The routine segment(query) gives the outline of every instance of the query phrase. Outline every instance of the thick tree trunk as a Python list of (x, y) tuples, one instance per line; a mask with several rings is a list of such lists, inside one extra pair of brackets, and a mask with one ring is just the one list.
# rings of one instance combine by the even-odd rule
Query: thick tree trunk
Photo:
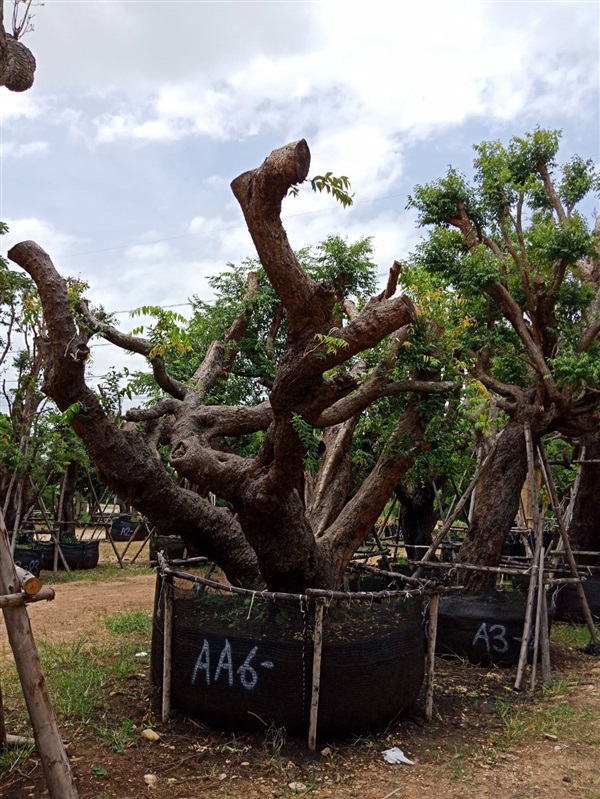
[(399, 504), (398, 522), (403, 535), (407, 555), (409, 559), (420, 559), (432, 542), (432, 534), (440, 515), (437, 507), (435, 491), (431, 482), (407, 488), (399, 485), (395, 491)]
[[(495, 449), (478, 485), (474, 512), (464, 545), (459, 552), (459, 561), (482, 566), (496, 566), (500, 562), (502, 546), (514, 522), (519, 506), (520, 492), (527, 475), (527, 459), (524, 429), (522, 422), (510, 420), (498, 438)], [(496, 575), (474, 571), (463, 571), (460, 576), (460, 581), (471, 594), (492, 589)]]
[(74, 461), (68, 464), (64, 477), (64, 483), (62, 493), (62, 502), (60, 519), (58, 521), (60, 539), (75, 537), (75, 497), (78, 475), (78, 464)]
[[(600, 483), (600, 434), (594, 434), (587, 437), (581, 442), (585, 444), (585, 461), (582, 465), (579, 485), (569, 528), (569, 535), (572, 547), (576, 550), (600, 552), (600, 504), (598, 494), (598, 487)], [(578, 562), (583, 565), (600, 565), (600, 556), (578, 556)]]

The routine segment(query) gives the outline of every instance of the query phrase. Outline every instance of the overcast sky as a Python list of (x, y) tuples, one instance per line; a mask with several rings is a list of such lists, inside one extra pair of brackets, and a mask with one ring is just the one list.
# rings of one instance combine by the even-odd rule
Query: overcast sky
[[(373, 236), (380, 273), (386, 274), (392, 260), (405, 258), (421, 236), (405, 206), (413, 184), (438, 178), (450, 163), (468, 172), (472, 159), (472, 144), (485, 139), (507, 140), (539, 125), (562, 129), (564, 158), (576, 152), (599, 161), (600, 7), (598, 2), (456, 2), (255, 2), (144, 0), (45, 0), (25, 41), (38, 60), (34, 89), (19, 96), (0, 87), (2, 158), (0, 217), (11, 229), (0, 243), (4, 253), (14, 242), (32, 238), (48, 251), (61, 274), (77, 274), (90, 283), (89, 298), (116, 312), (147, 304), (183, 305), (193, 293), (208, 297), (207, 277), (255, 252), (228, 183), (241, 172), (259, 165), (272, 149), (299, 138), (306, 137), (312, 152), (311, 175), (331, 170), (351, 178), (356, 204), (349, 211), (307, 191), (283, 205), (291, 245), (298, 248), (322, 240), (326, 235)], [(97, 376), (124, 360), (109, 347), (97, 347), (90, 372)], [(135, 326), (127, 314), (118, 315), (123, 330)], [(128, 358), (130, 368), (143, 365)]]

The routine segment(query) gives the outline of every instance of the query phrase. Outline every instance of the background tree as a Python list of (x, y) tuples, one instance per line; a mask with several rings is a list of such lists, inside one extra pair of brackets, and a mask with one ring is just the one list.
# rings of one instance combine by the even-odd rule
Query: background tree
[[(524, 425), (530, 425), (534, 443), (555, 429), (571, 436), (597, 430), (600, 368), (598, 341), (600, 302), (597, 289), (584, 267), (597, 253), (598, 241), (577, 206), (599, 187), (593, 162), (576, 156), (559, 168), (556, 162), (560, 137), (558, 132), (539, 129), (506, 145), (489, 141), (476, 146), (475, 173), (472, 183), (452, 168), (440, 181), (417, 187), (409, 204), (418, 210), (420, 224), (431, 228), (428, 238), (419, 249), (417, 260), (449, 290), (462, 296), (470, 333), (462, 356), (470, 355), (470, 373), (498, 398), (504, 424), (478, 486), (473, 519), (460, 557), (475, 564), (494, 565), (499, 561), (502, 545), (515, 518), (527, 468)], [(462, 577), (473, 592), (489, 585), (485, 575), (474, 573)]]

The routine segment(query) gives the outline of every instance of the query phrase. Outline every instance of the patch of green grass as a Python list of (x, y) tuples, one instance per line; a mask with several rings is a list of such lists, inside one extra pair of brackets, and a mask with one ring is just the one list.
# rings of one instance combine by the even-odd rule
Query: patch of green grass
[(106, 617), (104, 621), (106, 628), (115, 635), (130, 636), (135, 634), (149, 637), (151, 633), (152, 621), (152, 616), (144, 611), (138, 610), (120, 612), (111, 616)]
[[(108, 616), (104, 622), (113, 635), (108, 642), (96, 643), (90, 641), (91, 634), (70, 642), (53, 644), (38, 641), (39, 653), (54, 709), (60, 726), (69, 728), (68, 738), (74, 739), (81, 735), (92, 735), (108, 748), (120, 753), (136, 742), (138, 732), (133, 720), (116, 715), (111, 708), (111, 696), (118, 693), (129, 694), (132, 686), (129, 678), (139, 670), (140, 663), (135, 654), (142, 649), (149, 649), (151, 617), (141, 610)], [(7, 727), (16, 734), (31, 734), (30, 725), (15, 664), (11, 662), (3, 666), (2, 685)], [(11, 773), (22, 769), (32, 752), (31, 748), (9, 748), (0, 754), (0, 783)]]
[(559, 680), (536, 696), (524, 701), (499, 700), (494, 707), (495, 714), (502, 723), (503, 729), (495, 743), (501, 745), (512, 745), (523, 739), (535, 736), (552, 735), (560, 739), (570, 735), (579, 737), (583, 728), (591, 721), (586, 718), (588, 714), (580, 712), (565, 702), (565, 696), (576, 688), (579, 680)]
[(94, 724), (100, 714), (107, 706), (107, 700), (111, 690), (116, 690), (119, 686), (138, 666), (135, 660), (135, 654), (138, 649), (137, 643), (119, 642), (102, 645), (90, 645), (84, 637), (68, 643), (52, 644), (44, 643), (40, 645), (40, 654), (43, 670), (46, 676), (57, 716), (60, 722), (64, 724), (76, 725), (83, 728)]
[(135, 743), (138, 737), (138, 732), (135, 724), (130, 718), (124, 718), (121, 722), (121, 726), (106, 726), (102, 728), (98, 728), (98, 734), (103, 745), (111, 749), (116, 753), (121, 754)]
[(586, 646), (590, 641), (590, 633), (586, 625), (579, 625), (563, 623), (557, 623), (552, 626), (551, 635), (552, 641), (560, 645), (570, 648), (581, 648)]
[(0, 776), (9, 774), (20, 769), (35, 751), (35, 745), (30, 746), (16, 747), (6, 747), (0, 754)]

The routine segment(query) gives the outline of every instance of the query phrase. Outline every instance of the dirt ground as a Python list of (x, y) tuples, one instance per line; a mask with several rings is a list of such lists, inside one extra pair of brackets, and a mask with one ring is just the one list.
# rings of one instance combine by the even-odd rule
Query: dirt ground
[[(162, 799), (197, 799), (202, 796), (236, 799), (287, 799), (308, 796), (325, 799), (488, 799), (600, 799), (600, 659), (552, 644), (555, 689), (542, 698), (513, 692), (514, 670), (482, 669), (460, 662), (438, 660), (434, 720), (428, 725), (420, 713), (394, 724), (383, 733), (354, 740), (320, 742), (315, 755), (308, 751), (304, 741), (272, 734), (230, 734), (214, 731), (175, 713), (167, 725), (158, 723), (156, 700), (149, 685), (147, 666), (131, 677), (129, 693), (111, 697), (116, 712), (134, 721), (140, 731), (152, 720), (161, 740), (154, 743), (139, 738), (120, 755), (90, 738), (72, 740), (68, 748), (81, 799), (135, 799), (146, 796)], [(86, 633), (93, 639), (102, 616), (127, 609), (152, 610), (154, 575), (134, 576), (126, 572), (111, 582), (59, 584), (55, 601), (29, 607), (35, 636), (42, 641), (66, 641)], [(0, 785), (1, 799), (32, 799), (47, 796), (41, 768), (35, 754)], [(390, 765), (384, 762), (381, 751), (392, 746), (400, 746), (415, 765)], [(4, 633), (0, 634), (1, 655), (9, 655)]]

